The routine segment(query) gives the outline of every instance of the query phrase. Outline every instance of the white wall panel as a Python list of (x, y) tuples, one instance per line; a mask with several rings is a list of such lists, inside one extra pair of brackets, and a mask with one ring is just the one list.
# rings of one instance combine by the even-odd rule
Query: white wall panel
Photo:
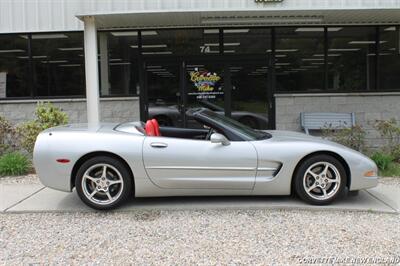
[(396, 9), (400, 11), (400, 0), (284, 0), (280, 3), (271, 3), (263, 4), (257, 3), (253, 0), (0, 0), (0, 33), (19, 32), (74, 31), (83, 29), (83, 24), (74, 16), (80, 14), (84, 14), (125, 13), (150, 10), (155, 11), (181, 10), (184, 11), (188, 10), (197, 11), (230, 10), (315, 10), (372, 9)]

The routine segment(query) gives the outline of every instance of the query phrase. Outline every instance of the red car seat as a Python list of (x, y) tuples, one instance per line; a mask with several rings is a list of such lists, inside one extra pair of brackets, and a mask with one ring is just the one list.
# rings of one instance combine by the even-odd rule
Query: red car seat
[(152, 121), (155, 131), (156, 136), (161, 136), (159, 124), (157, 120), (155, 119), (150, 120)]
[(148, 120), (145, 125), (145, 129), (147, 137), (148, 136), (157, 136), (156, 133), (154, 125), (152, 121), (150, 120)]

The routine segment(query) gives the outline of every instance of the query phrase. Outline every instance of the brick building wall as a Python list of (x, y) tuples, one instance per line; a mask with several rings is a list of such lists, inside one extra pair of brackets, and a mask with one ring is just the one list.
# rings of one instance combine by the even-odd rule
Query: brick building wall
[(334, 94), (279, 94), (275, 95), (276, 101), (276, 128), (282, 130), (288, 130), (301, 131), (300, 120), (300, 112), (332, 112), (355, 113), (356, 123), (364, 127), (367, 132), (367, 145), (370, 147), (377, 147), (382, 145), (383, 141), (376, 130), (372, 127), (376, 120), (387, 120), (394, 118), (400, 123), (400, 93), (336, 93)]

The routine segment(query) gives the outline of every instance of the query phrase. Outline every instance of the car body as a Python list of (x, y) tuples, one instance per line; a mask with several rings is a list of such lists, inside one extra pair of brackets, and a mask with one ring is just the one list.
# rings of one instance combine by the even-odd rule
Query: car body
[[(377, 186), (377, 166), (369, 158), (356, 151), (332, 142), (300, 133), (285, 131), (258, 131), (248, 128), (233, 120), (205, 109), (191, 111), (190, 116), (205, 125), (205, 129), (191, 129), (160, 127), (163, 136), (148, 136), (146, 132), (147, 124), (136, 122), (120, 124), (103, 124), (92, 127), (85, 125), (68, 125), (48, 129), (39, 134), (34, 148), (34, 164), (41, 181), (45, 186), (62, 191), (72, 191), (74, 187), (81, 185), (96, 193), (91, 187), (92, 179), (80, 183), (76, 182), (84, 165), (93, 158), (108, 157), (121, 163), (116, 168), (123, 168), (132, 179), (132, 196), (142, 197), (229, 195), (289, 195), (294, 190), (293, 181), (300, 167), (310, 159), (323, 162), (318, 171), (322, 173), (323, 165), (328, 165), (325, 172), (330, 174), (333, 180), (340, 180), (333, 175), (341, 176), (342, 185), (352, 192)], [(114, 207), (106, 204), (101, 205), (92, 204), (91, 207), (103, 209)], [(331, 202), (320, 200), (321, 205)], [(310, 174), (306, 174), (304, 178), (310, 180)], [(106, 164), (113, 169), (113, 162)]]
[[(162, 126), (178, 126), (182, 124), (181, 113), (177, 105), (172, 105), (168, 106), (164, 105), (149, 105), (149, 119), (157, 119)], [(268, 127), (268, 119), (265, 115), (257, 113), (245, 111), (233, 111), (231, 115), (233, 119), (242, 123), (252, 128), (259, 129), (264, 129)], [(199, 105), (220, 114), (224, 114), (224, 109), (217, 105), (205, 100), (197, 102)], [(197, 123), (192, 120), (187, 122), (191, 127), (196, 127)]]

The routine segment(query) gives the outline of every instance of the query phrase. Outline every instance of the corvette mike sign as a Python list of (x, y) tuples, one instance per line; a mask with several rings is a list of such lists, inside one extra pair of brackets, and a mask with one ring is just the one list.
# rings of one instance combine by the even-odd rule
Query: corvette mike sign
[(196, 96), (197, 99), (215, 99), (219, 95), (223, 95), (222, 88), (218, 85), (221, 80), (221, 78), (218, 74), (214, 72), (204, 71), (200, 71), (196, 68), (195, 71), (190, 72), (190, 79), (197, 91), (195, 92), (187, 93), (191, 96)]

